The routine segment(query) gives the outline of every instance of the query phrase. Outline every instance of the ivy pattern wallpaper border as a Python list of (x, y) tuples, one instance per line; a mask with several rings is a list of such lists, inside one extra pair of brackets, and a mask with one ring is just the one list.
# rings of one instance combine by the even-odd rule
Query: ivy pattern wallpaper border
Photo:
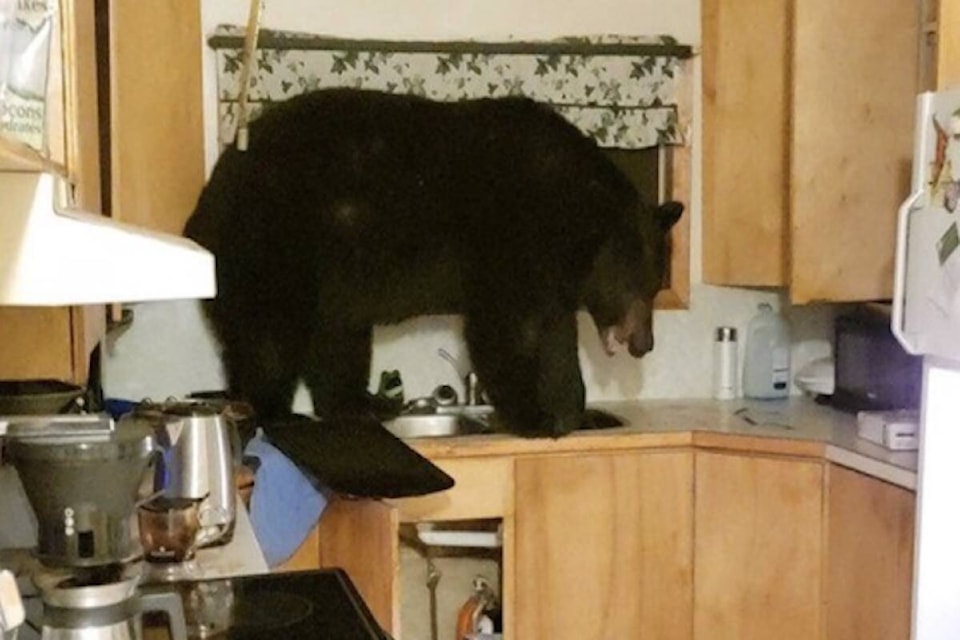
[[(679, 85), (689, 50), (668, 38), (639, 39), (609, 36), (601, 39), (579, 38), (545, 42), (487, 43), (420, 43), (349, 41), (308, 34), (275, 31), (261, 34), (249, 95), (252, 117), (271, 104), (318, 88), (349, 87), (412, 94), (445, 101), (522, 95), (553, 105), (561, 114), (604, 147), (635, 149), (684, 143), (678, 112)], [(242, 60), (242, 28), (221, 25), (209, 42), (216, 49), (218, 88), (219, 138), (222, 147), (233, 140)]]

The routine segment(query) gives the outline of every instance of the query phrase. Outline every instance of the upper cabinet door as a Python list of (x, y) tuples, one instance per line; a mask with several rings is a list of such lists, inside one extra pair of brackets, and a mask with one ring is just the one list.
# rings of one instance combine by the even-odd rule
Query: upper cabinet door
[(936, 66), (935, 81), (937, 89), (960, 88), (960, 0), (939, 0), (934, 19), (937, 28), (935, 61)]
[(789, 144), (786, 115), (789, 111), (788, 77), (789, 59), (789, 0), (702, 0), (703, 81), (703, 272), (706, 283), (752, 286), (782, 286), (787, 284), (786, 259), (789, 243), (787, 235), (787, 155)]
[(909, 193), (915, 106), (919, 75), (919, 4), (900, 0), (802, 0), (794, 3), (794, 45), (790, 189), (790, 295), (795, 302), (890, 299), (892, 292), (896, 212)]
[(888, 299), (892, 290), (896, 212), (909, 190), (915, 97), (919, 87), (920, 12), (917, 3), (895, 0), (702, 0), (703, 36), (703, 274), (707, 283), (744, 286), (786, 286), (794, 303)]
[(109, 0), (109, 94), (111, 210), (113, 217), (139, 226), (180, 235), (204, 183), (203, 123), (200, 0), (152, 0), (148, 2), (131, 2), (127, 0)]

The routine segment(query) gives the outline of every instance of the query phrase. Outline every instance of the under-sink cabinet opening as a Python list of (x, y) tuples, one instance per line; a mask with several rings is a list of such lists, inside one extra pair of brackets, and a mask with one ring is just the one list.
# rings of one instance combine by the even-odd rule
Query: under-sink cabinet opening
[(478, 640), (493, 640), (502, 638), (502, 519), (483, 519), (477, 520), (425, 522), (403, 524), (400, 528), (400, 639), (458, 640), (464, 636)]

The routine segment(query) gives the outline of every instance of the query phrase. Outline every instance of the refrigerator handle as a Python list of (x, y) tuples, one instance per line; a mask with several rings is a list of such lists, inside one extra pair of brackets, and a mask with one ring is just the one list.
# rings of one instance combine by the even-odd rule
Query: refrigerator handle
[(914, 344), (904, 330), (904, 314), (908, 242), (909, 217), (914, 207), (924, 194), (922, 191), (912, 192), (899, 208), (895, 253), (894, 287), (891, 317), (891, 330), (899, 342), (907, 352), (916, 355), (920, 354), (919, 345)]

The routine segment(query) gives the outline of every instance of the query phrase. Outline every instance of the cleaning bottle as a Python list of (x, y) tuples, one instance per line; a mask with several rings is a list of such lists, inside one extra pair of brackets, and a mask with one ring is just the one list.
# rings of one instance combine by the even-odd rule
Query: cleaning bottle
[(785, 398), (789, 393), (790, 373), (790, 332), (788, 322), (767, 303), (760, 303), (758, 312), (751, 320), (748, 326), (744, 363), (742, 391), (745, 397), (759, 399)]

